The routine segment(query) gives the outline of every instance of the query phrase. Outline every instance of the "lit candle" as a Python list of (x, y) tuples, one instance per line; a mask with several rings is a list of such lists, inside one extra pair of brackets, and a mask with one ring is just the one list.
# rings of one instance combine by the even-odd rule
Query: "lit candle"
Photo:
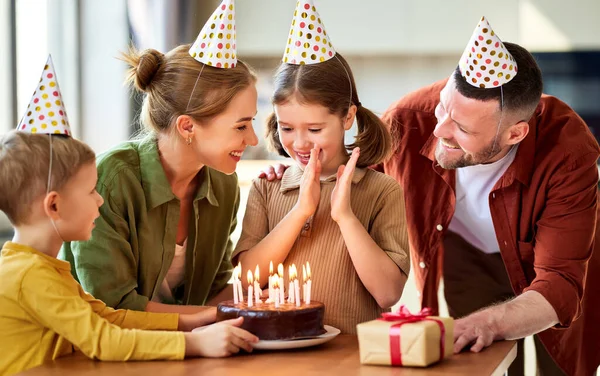
[(233, 288), (234, 304), (238, 304), (239, 302), (237, 284), (237, 265), (233, 270), (232, 274), (233, 282)]
[(274, 296), (274, 300), (275, 308), (279, 308), (279, 303), (280, 305), (279, 298), (279, 294), (278, 281), (276, 277), (273, 281)]
[(260, 298), (262, 294), (262, 291), (260, 287), (259, 276), (259, 266), (257, 265), (255, 270), (254, 279), (254, 285), (255, 299), (255, 303), (258, 304), (262, 303), (261, 299)]
[(302, 266), (303, 272), (303, 294), (304, 302), (306, 303), (307, 296), (307, 292), (306, 275), (306, 269), (305, 265)]
[(279, 301), (282, 305), (285, 301), (284, 277), (284, 268), (281, 262), (278, 266), (278, 272), (279, 278), (278, 282), (279, 290)]
[(296, 264), (293, 264), (294, 280), (295, 300), (297, 308), (298, 307), (300, 307), (301, 303), (300, 293), (298, 277), (297, 269), (295, 265)]
[(272, 286), (273, 281), (272, 276), (273, 278), (273, 264), (271, 260), (270, 262), (269, 271), (268, 290), (269, 290), (268, 295), (268, 302), (274, 302), (273, 289), (273, 284)]
[(293, 267), (294, 266), (290, 265), (288, 271), (289, 288), (288, 289), (288, 303), (294, 304), (294, 294), (293, 275)]
[(306, 266), (307, 272), (307, 304), (310, 304), (311, 298), (311, 272), (309, 263), (307, 261), (307, 268)]
[(253, 305), (253, 278), (251, 270), (248, 270), (247, 274), (248, 288), (248, 307), (252, 307)]
[(242, 263), (238, 264), (237, 278), (237, 282), (238, 294), (240, 303), (242, 303), (244, 299), (243, 298), (243, 292), (241, 279), (242, 277), (242, 268), (241, 264)]

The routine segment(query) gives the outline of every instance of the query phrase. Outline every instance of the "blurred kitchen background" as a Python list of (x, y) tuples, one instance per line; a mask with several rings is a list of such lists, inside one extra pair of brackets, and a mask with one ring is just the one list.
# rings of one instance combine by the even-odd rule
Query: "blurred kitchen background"
[[(600, 132), (600, 0), (506, 0), (502, 1), (444, 0), (314, 0), (334, 47), (348, 59), (356, 79), (362, 104), (381, 114), (391, 103), (413, 90), (448, 76), (453, 70), (478, 20), (484, 14), (502, 40), (519, 43), (534, 53), (543, 70), (546, 93), (557, 96), (572, 106), (586, 121), (597, 136)], [(154, 48), (164, 53), (179, 44), (192, 43), (206, 20), (219, 3), (213, 0), (0, 0), (0, 134), (15, 127), (26, 108), (40, 75), (48, 53), (52, 54), (68, 115), (76, 137), (88, 143), (99, 153), (126, 139), (135, 131), (134, 121), (141, 101), (123, 85), (125, 65), (116, 58), (132, 42), (140, 48)], [(247, 150), (238, 170), (243, 194), (246, 198), (249, 183), (268, 162), (279, 158), (265, 149), (263, 136), (264, 120), (271, 110), (272, 75), (283, 54), (296, 0), (237, 0), (236, 11), (238, 56), (252, 65), (258, 71), (259, 109), (255, 124), (261, 145)], [(412, 308), (418, 308), (418, 297), (413, 285), (409, 283), (401, 300)], [(0, 211), (0, 242), (10, 238), (12, 230)], [(528, 356), (528, 374), (535, 374), (532, 360), (535, 354)]]

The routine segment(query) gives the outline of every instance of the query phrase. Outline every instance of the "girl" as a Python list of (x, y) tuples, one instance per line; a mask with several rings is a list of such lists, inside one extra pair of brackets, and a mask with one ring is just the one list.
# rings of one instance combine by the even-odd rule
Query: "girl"
[[(286, 170), (281, 181), (254, 180), (250, 193), (240, 240), (234, 252), (234, 259), (252, 270), (257, 263), (262, 270), (268, 270), (269, 262), (301, 265), (308, 261), (312, 270), (312, 298), (326, 305), (325, 323), (337, 327), (344, 333), (354, 334), (356, 324), (376, 318), (399, 300), (409, 271), (408, 241), (405, 222), (403, 192), (394, 179), (366, 168), (382, 161), (390, 150), (390, 137), (379, 118), (360, 104), (351, 70), (343, 57), (338, 54), (322, 63), (300, 65), (282, 62), (275, 76), (275, 89), (272, 100), (275, 109), (267, 124), (267, 138), (280, 155), (292, 158), (295, 164)], [(357, 119), (358, 134), (354, 145), (344, 146), (344, 135)], [(268, 277), (261, 273), (260, 285), (265, 285)]]

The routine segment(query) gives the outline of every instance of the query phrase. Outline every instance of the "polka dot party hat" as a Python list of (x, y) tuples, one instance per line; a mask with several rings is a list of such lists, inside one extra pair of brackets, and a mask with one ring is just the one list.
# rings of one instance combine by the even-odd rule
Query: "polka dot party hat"
[(55, 134), (61, 134), (71, 136), (71, 131), (62, 98), (51, 56), (49, 55), (43, 70), (41, 78), (28, 106), (25, 114), (18, 125), (17, 130), (32, 133)]
[(493, 88), (501, 86), (507, 83), (514, 78), (517, 73), (517, 66), (513, 57), (508, 51), (498, 36), (495, 34), (486, 18), (482, 17), (474, 31), (472, 36), (459, 62), (459, 68), (462, 75), (468, 83), (475, 87), (484, 88)]
[(233, 68), (237, 65), (235, 14), (234, 0), (223, 0), (205, 24), (189, 52), (192, 57), (203, 64), (219, 68)]
[(312, 0), (298, 0), (292, 22), (285, 52), (282, 60), (283, 62), (297, 65), (310, 64), (314, 64), (326, 61), (334, 57), (336, 53), (326, 32), (318, 12), (313, 4)]

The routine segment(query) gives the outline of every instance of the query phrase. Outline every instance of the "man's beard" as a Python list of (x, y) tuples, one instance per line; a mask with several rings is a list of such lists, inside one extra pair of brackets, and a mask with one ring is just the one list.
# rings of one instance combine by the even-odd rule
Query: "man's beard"
[[(475, 154), (463, 154), (460, 158), (450, 161), (444, 159), (443, 156), (449, 154), (444, 150), (444, 146), (441, 145), (441, 139), (436, 146), (435, 155), (438, 164), (445, 169), (454, 169), (488, 163), (491, 159), (500, 153), (502, 149), (497, 144), (494, 140), (487, 145), (483, 150)], [(454, 145), (449, 142), (444, 140), (447, 144)]]

